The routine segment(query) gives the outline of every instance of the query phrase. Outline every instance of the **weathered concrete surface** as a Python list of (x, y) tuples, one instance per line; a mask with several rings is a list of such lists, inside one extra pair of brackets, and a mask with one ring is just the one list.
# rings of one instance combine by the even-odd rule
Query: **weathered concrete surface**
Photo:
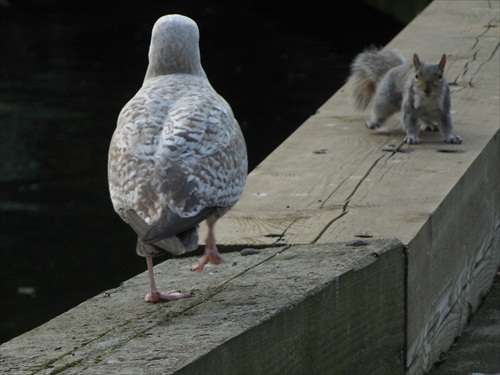
[(2, 345), (1, 349), (0, 372), (12, 374), (76, 374), (168, 374), (172, 373), (251, 374), (278, 373), (288, 374), (363, 373), (402, 373), (404, 369), (403, 358), (404, 332), (404, 260), (402, 243), (394, 239), (380, 239), (361, 242), (295, 246), (262, 249), (260, 254), (245, 257), (235, 253), (225, 254), (225, 264), (195, 273), (188, 270), (193, 258), (169, 260), (156, 266), (158, 285), (193, 290), (194, 298), (154, 305), (141, 302), (148, 286), (145, 273), (127, 281), (121, 286), (96, 297), (41, 326)]
[(498, 273), (494, 283), (488, 295), (475, 315), (470, 323), (448, 352), (443, 354), (433, 370), (428, 374), (435, 375), (491, 374), (500, 374), (500, 273)]
[(498, 215), (500, 211), (499, 196), (499, 137), (495, 136), (490, 142), (435, 211), (416, 236), (408, 243), (407, 334), (407, 363), (410, 374), (418, 374), (429, 370), (434, 362), (439, 361), (441, 353), (447, 351), (466, 326), (471, 317), (490, 288), (500, 263), (500, 223)]

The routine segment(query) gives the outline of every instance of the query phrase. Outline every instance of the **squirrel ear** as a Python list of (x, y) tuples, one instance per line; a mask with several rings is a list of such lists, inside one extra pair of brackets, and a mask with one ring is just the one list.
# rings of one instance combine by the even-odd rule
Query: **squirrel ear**
[(418, 55), (415, 53), (414, 52), (413, 58), (413, 62), (414, 66), (417, 71), (419, 70), (421, 63), (420, 65), (420, 61)]
[(444, 68), (446, 63), (446, 54), (443, 54), (438, 65), (439, 68), (441, 72), (444, 72)]

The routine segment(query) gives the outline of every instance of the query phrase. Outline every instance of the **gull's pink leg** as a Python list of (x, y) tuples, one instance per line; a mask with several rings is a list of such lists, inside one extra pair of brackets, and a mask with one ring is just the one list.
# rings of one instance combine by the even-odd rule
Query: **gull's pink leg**
[(175, 299), (191, 297), (193, 295), (190, 293), (181, 293), (177, 291), (171, 291), (167, 293), (160, 293), (157, 289), (155, 282), (154, 276), (153, 261), (152, 257), (146, 257), (147, 264), (150, 283), (150, 287), (151, 291), (146, 296), (144, 301), (149, 302), (156, 303), (154, 302), (177, 300)]
[(215, 222), (207, 221), (208, 227), (208, 234), (206, 240), (205, 253), (200, 259), (197, 265), (192, 267), (192, 271), (199, 271), (203, 270), (205, 265), (210, 262), (217, 265), (222, 264), (223, 260), (216, 246), (215, 232), (214, 230)]

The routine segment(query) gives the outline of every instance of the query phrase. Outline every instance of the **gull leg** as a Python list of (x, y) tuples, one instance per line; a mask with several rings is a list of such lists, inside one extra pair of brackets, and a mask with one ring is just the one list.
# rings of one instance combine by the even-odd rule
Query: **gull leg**
[(156, 286), (154, 277), (153, 258), (150, 256), (146, 257), (149, 278), (150, 284), (150, 293), (147, 294), (144, 301), (154, 303), (162, 301), (169, 301), (178, 299), (191, 297), (193, 295), (190, 293), (182, 293), (178, 291), (171, 291), (166, 293), (162, 293), (158, 291)]
[(198, 264), (192, 267), (192, 271), (199, 271), (203, 270), (205, 265), (210, 262), (217, 265), (222, 264), (223, 260), (216, 246), (215, 232), (214, 228), (215, 226), (215, 222), (208, 221), (208, 235), (206, 239), (205, 253), (199, 260)]

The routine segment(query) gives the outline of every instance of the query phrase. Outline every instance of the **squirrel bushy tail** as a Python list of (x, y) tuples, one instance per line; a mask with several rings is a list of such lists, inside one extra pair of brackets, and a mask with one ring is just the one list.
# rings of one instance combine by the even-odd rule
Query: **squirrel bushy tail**
[(355, 59), (351, 65), (351, 73), (348, 80), (352, 80), (354, 86), (353, 95), (356, 108), (362, 110), (366, 109), (374, 96), (378, 84), (389, 70), (404, 63), (405, 59), (400, 55), (394, 51), (380, 51), (374, 48), (371, 48), (359, 54)]

